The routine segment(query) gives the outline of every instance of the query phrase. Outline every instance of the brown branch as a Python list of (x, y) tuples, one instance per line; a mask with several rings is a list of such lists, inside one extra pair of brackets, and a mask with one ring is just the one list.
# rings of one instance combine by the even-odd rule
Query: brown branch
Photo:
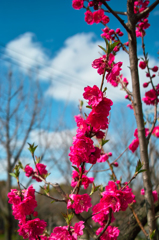
[(67, 200), (66, 194), (62, 189), (58, 183), (52, 184), (54, 183), (48, 182), (42, 177), (35, 173), (34, 172), (33, 176), (37, 177), (42, 180), (45, 184), (53, 186), (62, 197), (63, 198), (63, 202), (66, 202)]
[(147, 13), (149, 13), (159, 4), (159, 0), (156, 0), (156, 1), (143, 11), (141, 13), (137, 14), (136, 15), (135, 23), (136, 23), (147, 15), (149, 14)]
[[(51, 196), (49, 195), (51, 194), (44, 194), (39, 192), (35, 190), (36, 193), (40, 195), (45, 196), (57, 202), (65, 202), (65, 200), (57, 199)], [(25, 189), (27, 189), (27, 187), (26, 187), (22, 184), (20, 183), (21, 186)]]
[(121, 19), (113, 9), (112, 11), (112, 8), (103, 0), (101, 0), (102, 3), (110, 12), (111, 13), (116, 17), (121, 24), (126, 30), (127, 32), (131, 33), (130, 29), (129, 28), (124, 22), (125, 21)]
[[(127, 12), (114, 11), (115, 13), (121, 15), (125, 15), (126, 17), (127, 13)], [(105, 12), (110, 13), (112, 13), (108, 10), (104, 10)]]
[(146, 237), (148, 239), (149, 239), (149, 235), (148, 234), (145, 230), (142, 224), (134, 210), (131, 204), (129, 204), (129, 208), (130, 208), (136, 220), (142, 231)]
[(110, 207), (109, 211), (108, 220), (105, 226), (101, 232), (95, 239), (99, 240), (100, 238), (106, 230), (110, 224), (111, 222), (111, 218), (112, 210)]

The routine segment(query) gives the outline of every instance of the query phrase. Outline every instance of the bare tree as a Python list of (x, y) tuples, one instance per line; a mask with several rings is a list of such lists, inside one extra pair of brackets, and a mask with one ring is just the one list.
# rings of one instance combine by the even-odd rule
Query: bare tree
[[(13, 70), (9, 70), (6, 77), (1, 76), (0, 85), (0, 145), (1, 151), (0, 162), (1, 168), (7, 175), (6, 192), (9, 192), (12, 187), (12, 182), (10, 173), (13, 171), (15, 165), (19, 159), (25, 146), (31, 132), (34, 128), (38, 128), (42, 123), (44, 115), (44, 111), (42, 111), (44, 104), (41, 92), (37, 82), (30, 79), (24, 80), (21, 74), (20, 80), (16, 81), (12, 71)], [(11, 205), (6, 201), (0, 198), (0, 211), (2, 214), (5, 224), (5, 240), (11, 240), (12, 230), (13, 226)]]

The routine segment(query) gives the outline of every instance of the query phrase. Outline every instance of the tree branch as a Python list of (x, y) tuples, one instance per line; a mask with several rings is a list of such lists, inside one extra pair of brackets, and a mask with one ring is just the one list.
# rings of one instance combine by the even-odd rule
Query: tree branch
[(159, 0), (156, 0), (156, 1), (143, 11), (140, 13), (136, 15), (135, 23), (136, 23), (143, 18), (149, 13), (159, 4)]
[(102, 3), (110, 12), (111, 13), (115, 16), (122, 25), (126, 30), (127, 32), (131, 33), (130, 29), (129, 28), (124, 22), (125, 21), (121, 19), (114, 10), (112, 10), (110, 6), (103, 0), (101, 0)]
[[(127, 13), (127, 12), (114, 11), (115, 13), (121, 15), (125, 15), (126, 17)], [(105, 12), (110, 13), (112, 13), (108, 10), (104, 10)]]

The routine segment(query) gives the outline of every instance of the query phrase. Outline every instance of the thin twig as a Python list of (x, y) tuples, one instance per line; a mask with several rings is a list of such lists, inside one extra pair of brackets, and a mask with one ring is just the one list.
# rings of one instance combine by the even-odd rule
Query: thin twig
[(128, 205), (134, 216), (138, 224), (143, 232), (147, 239), (149, 239), (149, 235), (148, 234), (145, 230), (142, 224), (134, 210), (131, 204), (128, 204)]
[(95, 239), (99, 240), (100, 238), (106, 230), (110, 224), (111, 222), (111, 218), (112, 210), (110, 207), (109, 211), (108, 220), (105, 226), (101, 232), (100, 233)]
[[(127, 12), (114, 11), (116, 14), (123, 15), (127, 16)], [(105, 12), (110, 13), (112, 13), (108, 10), (104, 10)]]
[(58, 183), (52, 184), (54, 183), (48, 182), (42, 177), (35, 173), (32, 175), (42, 180), (45, 184), (53, 186), (62, 197), (64, 201), (67, 201), (66, 193), (64, 192)]

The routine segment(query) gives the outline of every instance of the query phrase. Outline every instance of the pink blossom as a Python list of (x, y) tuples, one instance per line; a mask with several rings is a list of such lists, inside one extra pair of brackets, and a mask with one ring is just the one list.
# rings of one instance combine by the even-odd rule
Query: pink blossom
[(87, 194), (80, 195), (78, 194), (71, 194), (70, 197), (73, 201), (73, 203), (71, 203), (71, 200), (68, 201), (67, 206), (68, 209), (72, 208), (74, 209), (76, 214), (77, 214), (81, 213), (85, 211), (88, 212), (89, 208), (92, 206), (91, 201), (91, 199), (89, 195)]
[(140, 191), (141, 195), (145, 195), (145, 190), (143, 189), (141, 189), (141, 193)]
[(71, 235), (72, 234), (68, 231), (68, 227), (66, 226), (63, 227), (59, 226), (60, 227), (55, 227), (49, 238), (49, 240), (74, 240)]
[[(153, 196), (154, 202), (158, 201), (158, 194), (156, 190), (154, 190), (153, 192), (152, 190), (152, 194)], [(140, 191), (141, 195), (145, 195), (145, 190), (143, 189), (141, 189), (141, 193)]]
[(128, 78), (123, 78), (122, 83), (123, 81), (123, 83), (126, 88), (129, 83), (127, 79)]
[[(108, 217), (109, 209), (104, 205), (106, 204), (99, 202), (101, 203), (96, 204), (92, 209), (93, 214), (92, 219), (96, 222), (97, 222), (102, 226), (104, 226), (106, 223), (108, 219)], [(113, 213), (111, 217), (111, 221), (112, 223), (115, 219), (113, 215)]]
[(128, 104), (127, 107), (129, 107), (132, 111), (133, 107), (131, 104), (130, 104)]
[(89, 8), (90, 7), (94, 6), (94, 1), (90, 1), (88, 4)]
[(153, 72), (157, 72), (158, 71), (158, 67), (156, 66), (155, 66), (151, 69)]
[(77, 238), (77, 236), (82, 236), (83, 234), (84, 225), (84, 221), (80, 221), (77, 223), (75, 223), (74, 227), (74, 231), (73, 236), (76, 240)]
[(159, 126), (155, 126), (157, 127), (154, 127), (152, 134), (158, 138), (159, 138)]
[(73, 164), (78, 166), (83, 162), (88, 162), (89, 164), (91, 155), (92, 154), (96, 152), (96, 148), (93, 146), (93, 142), (92, 139), (89, 138), (84, 135), (80, 135), (82, 136), (77, 136), (73, 138), (73, 146), (70, 147), (70, 151), (69, 156), (70, 156), (70, 160)]
[[(117, 236), (118, 237), (120, 232), (118, 228), (113, 226), (108, 226), (106, 230), (102, 236), (101, 235), (100, 240), (117, 240)], [(103, 229), (104, 228), (99, 228), (96, 232), (97, 235), (99, 235)]]
[(156, 190), (152, 191), (153, 199), (154, 197), (154, 202), (158, 201), (158, 194)]
[(97, 159), (98, 164), (99, 163), (102, 162), (106, 162), (107, 161), (109, 157), (107, 153), (102, 155), (101, 154), (100, 158)]
[[(87, 173), (87, 171), (84, 171), (83, 176), (82, 174), (82, 179), (81, 183), (84, 187), (84, 189), (87, 189), (89, 185), (89, 184), (93, 183), (94, 179), (95, 178), (89, 178), (85, 175), (84, 174), (85, 173)], [(79, 180), (79, 176), (81, 172), (81, 168), (79, 168), (79, 172), (75, 171), (73, 171), (72, 176), (71, 186), (74, 187), (76, 186)]]
[(88, 24), (92, 25), (94, 22), (93, 13), (92, 12), (88, 10), (88, 11), (85, 12), (85, 20), (87, 23)]
[[(147, 137), (149, 133), (149, 129), (147, 128), (145, 128), (145, 136)], [(138, 129), (135, 129), (134, 134), (135, 137), (138, 138)]]
[(106, 76), (107, 82), (111, 83), (114, 87), (117, 87), (119, 83), (118, 75), (119, 77), (120, 73), (120, 72), (122, 69), (121, 70), (122, 62), (117, 62), (119, 63), (114, 64), (112, 69), (111, 70)]
[(95, 106), (96, 106), (102, 101), (103, 97), (103, 92), (95, 85), (92, 87), (88, 86), (84, 88), (85, 93), (84, 91), (83, 96), (86, 100), (90, 100), (88, 102), (88, 104), (94, 107)]
[(83, 9), (83, 0), (73, 0), (72, 5), (73, 8), (77, 10), (81, 9), (82, 7)]
[(139, 140), (137, 137), (136, 140), (135, 138), (129, 146), (129, 149), (134, 153), (138, 147), (139, 145)]
[(147, 65), (145, 61), (141, 61), (139, 62), (139, 66), (141, 69), (145, 69)]
[(104, 10), (100, 9), (100, 10), (94, 12), (93, 15), (94, 22), (98, 24), (100, 22), (101, 22), (104, 16)]
[[(46, 169), (46, 165), (39, 163), (36, 164), (36, 169), (35, 170), (36, 174), (38, 174), (39, 175), (40, 173), (40, 176), (44, 178), (45, 180), (47, 173), (48, 173)], [(40, 178), (33, 176), (32, 178), (36, 180), (37, 182), (41, 182), (42, 180)]]
[(105, 24), (109, 23), (110, 20), (108, 16), (103, 16), (102, 19), (103, 24)]
[(155, 90), (153, 89), (150, 90), (145, 93), (145, 97), (141, 99), (147, 104), (145, 105), (154, 105), (155, 101), (156, 99), (157, 101), (157, 94)]
[(104, 97), (103, 99), (97, 106), (93, 107), (92, 111), (91, 111), (86, 120), (88, 124), (92, 124), (91, 125), (95, 131), (97, 131), (101, 129), (105, 130), (108, 126), (108, 120), (109, 112), (113, 103), (110, 99)]
[(19, 225), (20, 227), (19, 231), (18, 229), (19, 235), (23, 236), (24, 239), (28, 239), (28, 236), (30, 240), (36, 240), (40, 234), (43, 234), (43, 232), (47, 224), (45, 221), (41, 220), (38, 218), (37, 218), (33, 220), (29, 220), (25, 223), (21, 225), (21, 224)]
[(11, 192), (8, 193), (8, 197), (9, 199), (8, 203), (12, 204), (17, 205), (21, 202), (20, 192), (16, 189), (11, 189)]
[(75, 116), (75, 120), (77, 124), (77, 128), (78, 126), (77, 131), (77, 136), (82, 136), (84, 134), (89, 133), (90, 129), (90, 128), (86, 122), (85, 118), (84, 120), (80, 115), (76, 115), (78, 116)]
[(25, 171), (25, 175), (28, 177), (32, 176), (32, 175), (34, 172), (33, 168), (32, 168), (28, 165), (26, 165), (24, 171)]

